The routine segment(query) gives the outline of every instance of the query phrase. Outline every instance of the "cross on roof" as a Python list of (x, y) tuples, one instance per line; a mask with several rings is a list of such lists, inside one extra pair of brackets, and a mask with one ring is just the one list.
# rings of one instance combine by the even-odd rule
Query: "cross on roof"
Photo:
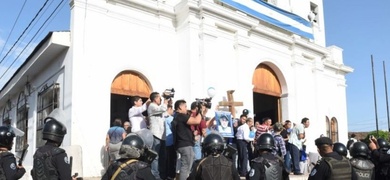
[(227, 97), (228, 101), (221, 101), (219, 102), (219, 106), (227, 106), (229, 107), (229, 111), (230, 111), (234, 119), (235, 117), (235, 106), (243, 106), (243, 102), (235, 102), (233, 96), (233, 94), (235, 90), (228, 90), (227, 93)]

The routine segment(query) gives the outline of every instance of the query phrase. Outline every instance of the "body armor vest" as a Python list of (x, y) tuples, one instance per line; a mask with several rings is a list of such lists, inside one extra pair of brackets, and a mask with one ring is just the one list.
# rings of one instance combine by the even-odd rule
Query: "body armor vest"
[(351, 176), (352, 170), (351, 165), (349, 161), (349, 160), (344, 157), (341, 157), (344, 159), (340, 160), (337, 160), (333, 158), (329, 157), (324, 157), (325, 162), (328, 164), (332, 172), (331, 177), (332, 180), (343, 179), (351, 179), (352, 174)]
[[(8, 156), (12, 156), (13, 154), (9, 152), (1, 152), (0, 155), (0, 165), (4, 164), (3, 163), (3, 159), (7, 158)], [(6, 177), (5, 172), (2, 166), (0, 166), (0, 180), (6, 180)]]
[(259, 157), (253, 160), (253, 161), (260, 164), (264, 165), (264, 169), (265, 179), (268, 180), (282, 180), (283, 164), (279, 159), (275, 157), (275, 159), (267, 159), (263, 157)]
[(54, 147), (54, 148), (48, 151), (44, 152), (37, 151), (34, 155), (33, 169), (31, 172), (31, 174), (34, 180), (39, 180), (43, 179), (48, 180), (58, 180), (59, 178), (57, 170), (54, 166), (52, 162), (52, 158), (58, 154), (63, 153), (66, 151), (57, 147)]
[[(197, 172), (201, 172), (200, 174), (196, 173), (200, 176), (200, 179), (205, 180), (213, 180), (217, 179), (226, 180), (231, 180), (233, 179), (232, 172), (232, 162), (231, 162), (225, 157), (221, 155), (217, 156), (217, 157), (210, 155), (209, 156), (202, 160), (199, 164), (197, 168)], [(198, 180), (198, 175), (197, 178)]]
[[(142, 169), (147, 167), (147, 163), (140, 161), (135, 161), (126, 165), (123, 165), (127, 162), (123, 162), (117, 161), (113, 164), (113, 169), (117, 170), (120, 169), (119, 173), (115, 176), (117, 177), (111, 177), (111, 179), (120, 180), (137, 180), (137, 176), (136, 176), (139, 169)], [(121, 164), (122, 166), (124, 168), (121, 168)]]
[[(376, 170), (378, 171), (378, 175), (381, 177), (388, 179), (390, 179), (389, 174), (390, 174), (389, 170), (390, 172), (390, 162), (379, 162), (378, 167)], [(380, 153), (380, 157), (379, 158), (383, 157), (390, 156), (390, 150), (387, 148), (381, 148), (379, 149)]]
[(353, 159), (350, 160), (352, 166), (354, 170), (355, 175), (356, 173), (357, 180), (371, 180), (373, 175), (374, 175), (374, 165), (370, 160), (353, 158)]

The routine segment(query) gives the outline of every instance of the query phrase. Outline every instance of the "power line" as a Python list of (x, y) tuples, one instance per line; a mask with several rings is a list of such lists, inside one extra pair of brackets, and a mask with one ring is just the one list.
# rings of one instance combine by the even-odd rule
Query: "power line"
[(22, 12), (27, 1), (28, 0), (25, 0), (19, 13), (16, 19), (10, 32), (7, 38), (5, 43), (4, 44), (2, 49), (0, 53), (0, 55), (2, 54), (6, 45), (7, 44), (10, 37), (19, 18), (21, 13)]
[(19, 54), (14, 60), (11, 64), (6, 70), (0, 77), (1, 80), (4, 76), (16, 61), (20, 56), (33, 40), (43, 27), (53, 15), (64, 1), (65, 0), (62, 0), (57, 6), (47, 19), (45, 21), (34, 35), (33, 37), (27, 44)]
[(42, 10), (46, 5), (48, 1), (49, 0), (46, 0), (46, 1), (36, 14), (33, 19), (32, 19), (28, 25), (24, 30), (21, 35), (20, 35), (16, 41), (8, 51), (5, 56), (4, 56), (0, 62), (0, 64), (1, 64), (11, 51), (14, 47), (19, 41), (20, 39), (24, 34), (30, 26), (40, 13)]

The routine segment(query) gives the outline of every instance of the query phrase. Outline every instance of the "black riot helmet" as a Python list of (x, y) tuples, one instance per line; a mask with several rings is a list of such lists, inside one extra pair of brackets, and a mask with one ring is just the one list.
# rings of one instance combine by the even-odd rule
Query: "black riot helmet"
[(143, 153), (145, 148), (145, 144), (142, 138), (138, 135), (134, 133), (129, 133), (123, 141), (119, 151), (119, 156), (120, 154), (121, 158), (140, 158)]
[(343, 156), (347, 156), (347, 149), (345, 145), (339, 142), (337, 142), (333, 144), (333, 151), (338, 153), (338, 154)]
[(360, 156), (363, 157), (368, 157), (369, 151), (368, 147), (365, 143), (361, 142), (356, 142), (352, 144), (350, 148), (350, 154), (352, 157), (356, 157)]
[(384, 149), (389, 149), (390, 147), (389, 141), (388, 143), (385, 139), (382, 138), (378, 138), (377, 141), (379, 148)]
[(256, 145), (257, 150), (267, 150), (271, 151), (273, 150), (275, 146), (275, 142), (274, 138), (271, 134), (267, 133), (265, 133), (261, 135), (260, 136), (257, 140)]
[(14, 132), (11, 131), (9, 127), (5, 126), (1, 126), (0, 129), (0, 145), (1, 147), (5, 147), (9, 150), (13, 149), (12, 148), (13, 139), (15, 136)]
[(45, 118), (44, 123), (45, 123), (43, 129), (42, 134), (43, 132), (43, 139), (53, 141), (61, 144), (66, 133), (67, 133), (67, 129), (64, 124), (59, 121), (60, 120), (62, 120), (63, 116), (63, 112), (59, 109), (54, 109), (49, 115), (49, 116)]
[(210, 155), (214, 155), (221, 154), (225, 149), (225, 145), (223, 137), (220, 134), (216, 133), (212, 133), (208, 135), (207, 135), (204, 140), (203, 142), (203, 146), (202, 150), (205, 155), (205, 156)]

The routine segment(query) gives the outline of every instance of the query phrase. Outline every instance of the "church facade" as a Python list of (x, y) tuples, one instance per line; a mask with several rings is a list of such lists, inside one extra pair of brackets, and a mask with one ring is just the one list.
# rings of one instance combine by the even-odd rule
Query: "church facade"
[[(347, 132), (346, 75), (354, 70), (343, 63), (342, 49), (335, 46), (326, 47), (324, 19), (322, 0), (285, 1), (237, 0), (99, 0), (94, 1), (72, 0), (70, 4), (71, 18), (71, 27), (69, 32), (52, 32), (48, 34), (0, 91), (1, 123), (13, 125), (24, 131), (26, 136), (17, 138), (14, 149), (17, 155), (21, 153), (24, 144), (30, 144), (24, 165), (29, 171), (32, 166), (32, 156), (37, 147), (43, 144), (40, 133), (42, 129), (43, 120), (55, 107), (64, 110), (66, 115), (64, 122), (69, 129), (62, 145), (73, 158), (73, 171), (85, 178), (100, 177), (104, 172), (107, 161), (104, 149), (106, 133), (113, 119), (119, 117), (123, 120), (127, 120), (127, 112), (131, 105), (131, 96), (138, 95), (146, 99), (152, 91), (162, 92), (167, 89), (175, 88), (174, 100), (183, 99), (190, 103), (196, 99), (208, 97), (207, 91), (211, 86), (216, 92), (208, 116), (212, 116), (219, 103), (227, 101), (227, 91), (234, 90), (234, 100), (242, 102), (244, 105), (234, 107), (237, 118), (245, 108), (258, 120), (264, 117), (271, 117), (273, 122), (289, 120), (298, 124), (303, 117), (309, 117), (311, 124), (306, 133), (307, 152), (316, 152), (313, 141), (322, 134), (331, 137), (333, 141), (347, 142)], [(227, 110), (227, 107), (219, 106), (219, 110)], [(25, 178), (30, 178), (27, 172)]]

